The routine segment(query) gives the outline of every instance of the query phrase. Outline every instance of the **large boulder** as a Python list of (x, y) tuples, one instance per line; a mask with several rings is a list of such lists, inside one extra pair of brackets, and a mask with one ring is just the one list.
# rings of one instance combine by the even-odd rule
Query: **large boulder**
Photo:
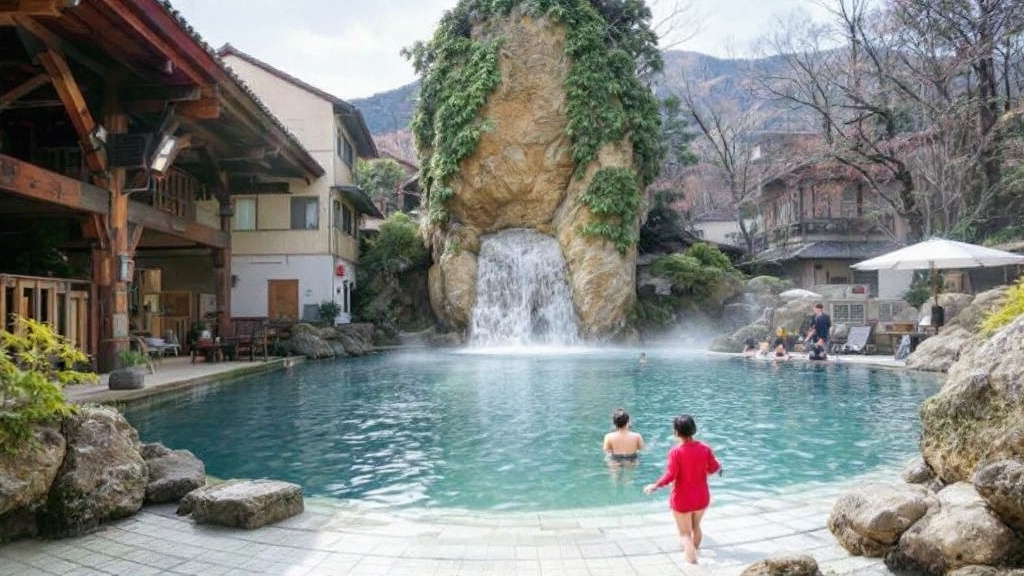
[(177, 502), (188, 493), (205, 485), (205, 467), (202, 461), (188, 450), (171, 450), (159, 443), (143, 444), (141, 454), (147, 466), (149, 479), (145, 491), (145, 502), (153, 504)]
[(10, 452), (0, 448), (0, 517), (15, 509), (41, 504), (57, 474), (65, 455), (66, 443), (56, 424), (35, 425), (32, 434), (35, 443), (15, 452)]
[(0, 448), (0, 543), (26, 536), (34, 535), (37, 531), (35, 511), (44, 502), (51, 485), (59, 470), (65, 454), (66, 443), (56, 424), (43, 424), (33, 427), (33, 443), (16, 452), (9, 452)]
[[(906, 360), (906, 366), (912, 369), (925, 371), (946, 372), (961, 356), (964, 351), (978, 344), (982, 338), (979, 333), (981, 323), (987, 314), (996, 309), (1004, 301), (1006, 287), (999, 287), (974, 296), (966, 306), (968, 294), (940, 295), (939, 302), (946, 306), (945, 314), (948, 322), (938, 333), (922, 342)], [(921, 308), (930, 312), (931, 300)]]
[(920, 411), (922, 428), (920, 446), (922, 455), (939, 477), (947, 483), (970, 480), (979, 462), (1009, 459), (1024, 459), (1024, 381), (1024, 351), (1020, 348), (1024, 335), (1024, 315), (977, 346), (965, 352), (960, 361), (953, 365), (941, 391), (924, 402)]
[(938, 575), (969, 565), (982, 565), (999, 566), (1018, 558), (1022, 548), (1020, 538), (990, 511), (981, 497), (969, 483), (961, 482), (944, 489), (938, 493), (939, 507), (932, 513), (927, 515), (903, 533), (896, 548), (891, 549), (885, 559), (887, 566), (894, 570), (909, 570)]
[(285, 345), (292, 353), (305, 356), (312, 359), (334, 358), (335, 354), (334, 350), (323, 336), (320, 328), (304, 323), (300, 323), (292, 326), (290, 330), (290, 338), (285, 341)]
[(947, 572), (946, 576), (1024, 576), (1024, 569), (1004, 568), (989, 566), (970, 565)]
[(947, 372), (951, 366), (955, 363), (978, 336), (978, 332), (971, 332), (961, 326), (954, 326), (943, 329), (939, 334), (930, 337), (921, 342), (916, 348), (906, 359), (906, 367), (915, 370), (938, 372)]
[(109, 407), (82, 406), (77, 413), (65, 418), (62, 428), (67, 444), (65, 457), (51, 488), (45, 505), (40, 512), (40, 531), (46, 537), (66, 537), (79, 535), (95, 528), (104, 521), (126, 517), (136, 513), (143, 504), (149, 469), (140, 454), (140, 445), (137, 432), (117, 410)]
[(178, 515), (191, 514), (195, 522), (248, 529), (257, 528), (301, 513), (304, 509), (302, 488), (295, 484), (281, 481), (265, 479), (250, 480), (242, 479), (234, 479), (222, 483), (200, 488), (189, 493), (181, 501), (177, 510)]
[(944, 487), (944, 483), (936, 477), (933, 469), (924, 461), (923, 457), (917, 456), (908, 463), (901, 472), (901, 477), (904, 482), (911, 484), (919, 484), (936, 493)]
[(816, 560), (809, 555), (787, 554), (779, 554), (753, 564), (745, 569), (740, 576), (822, 576)]
[(1001, 520), (1015, 529), (1024, 532), (1024, 463), (1019, 460), (1001, 460), (981, 465), (976, 471), (972, 480), (973, 485), (977, 491)]
[[(969, 304), (958, 309), (955, 314), (950, 314), (949, 310), (945, 310), (946, 327), (960, 327), (970, 332), (977, 332), (986, 316), (1000, 307), (1005, 300), (1007, 286), (1001, 286), (976, 295), (970, 300)], [(926, 304), (923, 309), (930, 311), (930, 307)]]
[(370, 353), (374, 351), (375, 327), (372, 323), (352, 323), (339, 325), (334, 328), (337, 334), (337, 338), (343, 343), (345, 354), (353, 356), (362, 356)]
[[(515, 11), (508, 17), (473, 26), (473, 38), (481, 40), (502, 39), (499, 66), (501, 81), (478, 115), (494, 127), (483, 132), (475, 151), (461, 161), (458, 171), (448, 183), (454, 194), (446, 205), (448, 216), (445, 222), (426, 226), (424, 233), (436, 261), (429, 274), (429, 290), (435, 313), (447, 328), (463, 332), (469, 327), (476, 293), (476, 264), (480, 237), (515, 228), (531, 229), (558, 240), (567, 266), (570, 290), (581, 335), (590, 341), (622, 336), (635, 300), (636, 248), (620, 253), (612, 242), (579, 233), (581, 229), (595, 220), (580, 198), (599, 170), (614, 167), (632, 168), (632, 150), (628, 139), (599, 149), (597, 159), (586, 166), (576, 166), (567, 125), (566, 79), (573, 61), (566, 57), (566, 33), (563, 25), (549, 18), (534, 18)], [(639, 218), (629, 224), (635, 233), (639, 230)]]
[(834, 504), (827, 524), (829, 529), (843, 547), (852, 554), (881, 558), (898, 541), (904, 532), (938, 505), (936, 498), (926, 488), (916, 485), (902, 484), (869, 483), (855, 488), (841, 495)]

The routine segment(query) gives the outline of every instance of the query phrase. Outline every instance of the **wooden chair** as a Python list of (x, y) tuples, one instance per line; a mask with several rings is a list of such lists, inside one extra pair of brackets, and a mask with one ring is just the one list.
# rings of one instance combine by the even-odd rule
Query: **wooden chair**
[(239, 317), (231, 319), (234, 334), (230, 339), (236, 345), (235, 353), (239, 359), (247, 355), (250, 361), (254, 361), (258, 357), (262, 357), (265, 361), (268, 357), (267, 329), (268, 317)]

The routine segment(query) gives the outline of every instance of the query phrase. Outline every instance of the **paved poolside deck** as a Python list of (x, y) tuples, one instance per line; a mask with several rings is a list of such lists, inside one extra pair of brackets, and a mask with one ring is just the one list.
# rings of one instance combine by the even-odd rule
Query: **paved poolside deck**
[[(591, 510), (532, 513), (496, 513), (449, 510), (390, 510), (319, 498), (307, 498), (305, 513), (274, 525), (251, 531), (202, 526), (175, 515), (173, 506), (146, 507), (134, 517), (108, 524), (96, 532), (78, 538), (49, 542), (30, 540), (0, 546), (0, 576), (93, 575), (145, 576), (156, 575), (236, 576), (247, 575), (313, 576), (438, 575), (565, 575), (652, 576), (673, 574), (734, 576), (754, 562), (776, 553), (797, 552), (814, 555), (824, 573), (862, 576), (889, 574), (880, 560), (848, 556), (824, 526), (833, 501), (849, 483), (798, 488), (777, 496), (736, 504), (713, 504), (705, 519), (705, 536), (698, 566), (685, 564), (663, 492), (648, 504)], [(147, 375), (147, 395), (210, 383), (225, 378), (283, 366), (284, 358), (262, 363), (189, 364), (170, 359), (157, 367), (157, 375)], [(70, 391), (76, 401), (122, 402), (129, 393), (104, 391), (106, 383)], [(896, 478), (895, 471), (884, 471), (857, 480)]]

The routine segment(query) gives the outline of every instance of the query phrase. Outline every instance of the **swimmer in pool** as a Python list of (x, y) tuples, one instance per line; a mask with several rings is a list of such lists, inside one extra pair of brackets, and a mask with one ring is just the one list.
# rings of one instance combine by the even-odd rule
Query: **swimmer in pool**
[(641, 434), (629, 430), (630, 416), (624, 409), (619, 408), (613, 412), (612, 420), (617, 430), (606, 434), (604, 438), (603, 448), (607, 458), (611, 462), (623, 463), (636, 461), (640, 451), (644, 450), (644, 441)]

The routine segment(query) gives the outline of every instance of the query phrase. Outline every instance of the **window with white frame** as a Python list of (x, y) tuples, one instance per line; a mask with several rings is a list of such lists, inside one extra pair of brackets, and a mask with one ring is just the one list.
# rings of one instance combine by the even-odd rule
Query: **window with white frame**
[(241, 231), (256, 230), (256, 224), (257, 202), (255, 198), (235, 198), (233, 210), (233, 230)]
[(291, 229), (296, 230), (313, 230), (318, 228), (318, 198), (314, 197), (298, 197), (291, 199), (291, 213), (290, 215)]
[(865, 322), (865, 305), (862, 303), (833, 303), (831, 306), (831, 317), (834, 322), (841, 323), (847, 323), (857, 325), (863, 325)]
[(890, 302), (878, 302), (879, 310), (879, 322), (893, 322), (903, 310), (903, 301), (894, 301)]

